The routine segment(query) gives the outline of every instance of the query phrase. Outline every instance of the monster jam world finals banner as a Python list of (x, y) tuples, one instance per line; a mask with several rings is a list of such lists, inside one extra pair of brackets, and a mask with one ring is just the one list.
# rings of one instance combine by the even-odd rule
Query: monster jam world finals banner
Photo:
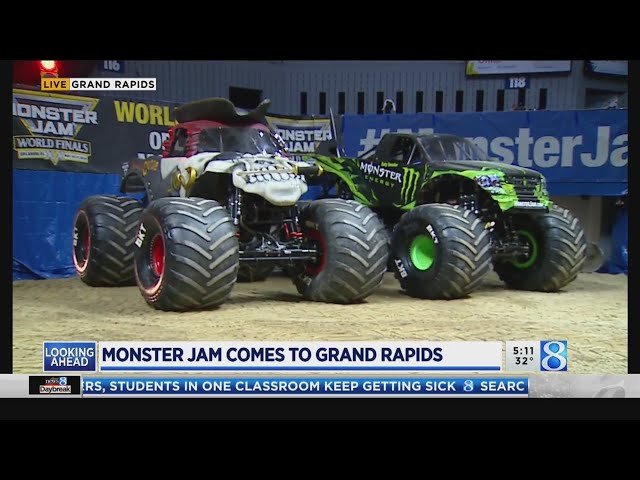
[(326, 142), (334, 139), (330, 118), (322, 118), (298, 116), (284, 116), (271, 114), (266, 117), (272, 128), (285, 144), (291, 154), (295, 157), (300, 157), (316, 151), (321, 142)]
[(161, 153), (162, 143), (168, 136), (168, 128), (174, 125), (172, 114), (174, 105), (168, 104), (161, 105), (108, 98), (99, 98), (68, 94), (51, 93), (32, 90), (13, 89), (13, 166), (18, 169), (71, 171), (94, 173), (122, 173), (125, 163), (136, 157), (142, 158)]
[[(36, 170), (54, 170), (97, 173), (122, 173), (128, 161), (137, 157), (142, 159), (161, 153), (163, 143), (168, 137), (168, 130), (175, 124), (172, 112), (177, 103), (148, 103), (105, 97), (101, 98), (18, 89), (14, 89), (12, 106), (13, 122), (13, 168)], [(312, 153), (321, 142), (334, 139), (329, 118), (296, 117), (276, 115), (269, 115), (268, 121), (287, 146), (294, 156)]]

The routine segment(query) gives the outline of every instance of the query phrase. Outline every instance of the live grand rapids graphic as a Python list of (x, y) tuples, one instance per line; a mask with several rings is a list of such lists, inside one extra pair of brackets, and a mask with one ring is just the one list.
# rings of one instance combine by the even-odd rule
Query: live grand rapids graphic
[(16, 151), (18, 160), (49, 160), (55, 167), (61, 162), (89, 163), (92, 151), (91, 142), (76, 138), (84, 125), (98, 125), (98, 114), (95, 110), (99, 99), (72, 95), (55, 94), (24, 90), (13, 90), (12, 112), (14, 119), (13, 149)]

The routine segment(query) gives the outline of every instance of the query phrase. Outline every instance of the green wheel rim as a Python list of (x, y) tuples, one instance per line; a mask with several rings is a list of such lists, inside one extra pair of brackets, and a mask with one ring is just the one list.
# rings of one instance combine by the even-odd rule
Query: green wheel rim
[(512, 260), (512, 264), (519, 269), (527, 269), (534, 265), (538, 259), (539, 251), (538, 243), (534, 236), (528, 231), (524, 230), (520, 230), (515, 233), (519, 236), (527, 240), (530, 245), (531, 250), (528, 258), (523, 261), (519, 261), (515, 259)]
[(424, 271), (428, 270), (434, 263), (436, 255), (436, 247), (432, 238), (425, 235), (419, 235), (414, 238), (409, 248), (410, 258), (413, 265), (417, 270)]

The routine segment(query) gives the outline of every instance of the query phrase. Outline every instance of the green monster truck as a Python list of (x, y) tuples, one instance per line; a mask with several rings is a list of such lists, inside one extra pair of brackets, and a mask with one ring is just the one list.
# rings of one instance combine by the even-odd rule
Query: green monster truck
[(404, 290), (411, 296), (432, 299), (452, 299), (464, 297), (480, 285), (491, 264), (501, 279), (511, 288), (548, 292), (557, 291), (573, 281), (585, 259), (587, 246), (583, 230), (578, 220), (568, 210), (555, 205), (550, 201), (544, 176), (533, 170), (488, 160), (487, 155), (467, 139), (452, 135), (438, 134), (424, 135), (393, 133), (384, 135), (377, 147), (357, 158), (316, 155), (314, 160), (327, 172), (322, 183), (326, 196), (335, 189), (337, 196), (344, 199), (354, 199), (376, 211), (391, 231), (390, 265)]

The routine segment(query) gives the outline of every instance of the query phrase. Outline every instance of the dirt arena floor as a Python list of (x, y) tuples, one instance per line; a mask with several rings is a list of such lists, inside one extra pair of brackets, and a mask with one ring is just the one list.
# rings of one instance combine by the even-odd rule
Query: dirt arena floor
[(391, 274), (387, 274), (382, 287), (362, 304), (348, 306), (312, 303), (301, 300), (289, 279), (276, 276), (264, 282), (237, 285), (229, 301), (216, 310), (177, 314), (157, 311), (147, 306), (136, 287), (101, 289), (87, 287), (78, 278), (13, 282), (14, 373), (34, 373), (42, 370), (42, 341), (47, 340), (94, 340), (98, 341), (173, 340), (202, 341), (247, 340), (415, 340), (448, 341), (569, 340), (569, 371), (573, 373), (627, 373), (628, 284), (625, 275), (583, 274), (563, 291), (551, 294), (507, 290), (492, 272), (481, 288), (466, 300), (434, 301), (413, 299), (403, 294)]

